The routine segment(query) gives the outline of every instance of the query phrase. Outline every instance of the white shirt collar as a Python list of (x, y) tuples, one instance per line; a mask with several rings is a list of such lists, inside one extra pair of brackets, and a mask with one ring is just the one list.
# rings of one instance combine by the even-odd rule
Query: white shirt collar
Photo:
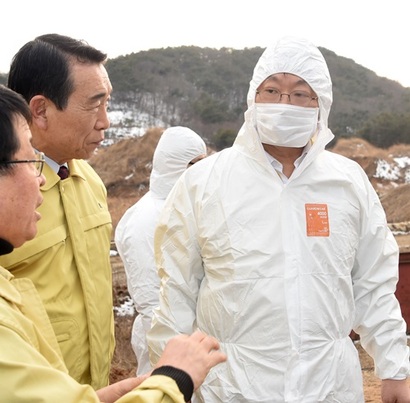
[[(57, 174), (61, 165), (50, 158), (45, 155), (45, 160), (46, 162), (55, 173)], [(64, 163), (63, 165), (67, 167), (68, 167), (67, 163)]]
[[(265, 150), (265, 153), (267, 157), (269, 162), (278, 174), (281, 179), (283, 183), (287, 183), (289, 179), (283, 172), (283, 166), (280, 162), (267, 152)], [(297, 158), (294, 163), (295, 169), (297, 169), (300, 165), (310, 149), (312, 145), (312, 141), (309, 141), (307, 145), (304, 148), (300, 157)]]

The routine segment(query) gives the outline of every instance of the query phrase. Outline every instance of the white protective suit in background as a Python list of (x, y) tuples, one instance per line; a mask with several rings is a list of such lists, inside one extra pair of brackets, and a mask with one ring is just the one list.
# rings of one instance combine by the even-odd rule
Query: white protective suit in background
[(146, 334), (151, 325), (152, 313), (153, 308), (158, 305), (159, 279), (154, 259), (153, 244), (154, 233), (158, 217), (166, 198), (176, 181), (187, 168), (189, 162), (202, 155), (206, 155), (206, 145), (200, 136), (189, 128), (177, 126), (166, 129), (160, 138), (154, 153), (152, 171), (150, 177), (150, 189), (140, 200), (127, 210), (117, 225), (115, 233), (115, 244), (124, 264), (127, 280), (128, 291), (133, 300), (136, 310), (139, 314), (136, 318), (133, 325), (131, 341), (138, 363), (137, 374), (141, 375), (151, 370), (147, 349)]
[[(349, 336), (352, 329), (360, 335), (362, 345), (374, 359), (376, 376), (383, 378), (404, 379), (409, 373), (409, 354), (406, 339), (406, 326), (394, 294), (398, 277), (398, 247), (386, 223), (385, 215), (377, 195), (364, 172), (356, 162), (324, 149), (334, 136), (328, 128), (328, 118), (332, 101), (332, 85), (326, 62), (317, 48), (305, 40), (286, 37), (266, 49), (255, 67), (248, 94), (245, 121), (232, 147), (209, 157), (200, 165), (185, 172), (172, 190), (163, 209), (156, 234), (155, 247), (161, 282), (160, 307), (154, 311), (153, 326), (148, 335), (151, 362), (156, 363), (167, 340), (176, 334), (189, 333), (198, 328), (219, 340), (228, 360), (212, 370), (196, 393), (195, 401), (233, 403), (332, 402), (364, 402), (361, 368), (357, 350)], [(287, 72), (302, 77), (318, 95), (320, 113), (319, 130), (305, 157), (285, 184), (269, 163), (255, 127), (255, 95), (257, 87), (269, 76), (281, 72)], [(318, 237), (309, 225), (311, 216), (327, 224), (330, 233)]]

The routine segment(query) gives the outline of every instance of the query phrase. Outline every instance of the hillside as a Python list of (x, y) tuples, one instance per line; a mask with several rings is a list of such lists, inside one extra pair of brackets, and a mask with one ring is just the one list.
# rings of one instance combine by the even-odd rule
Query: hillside
[[(142, 135), (149, 127), (188, 126), (198, 133), (217, 150), (232, 144), (235, 135), (243, 122), (243, 114), (246, 108), (246, 97), (254, 66), (263, 51), (262, 47), (246, 48), (241, 50), (229, 48), (216, 49), (190, 46), (154, 49), (109, 59), (106, 66), (114, 89), (110, 109), (111, 128), (106, 131), (107, 145), (119, 139)], [(329, 126), (337, 137), (361, 137), (382, 148), (386, 148), (392, 145), (410, 142), (410, 88), (405, 88), (395, 81), (377, 76), (374, 72), (351, 59), (340, 56), (328, 49), (320, 48), (327, 62), (333, 83), (333, 104), (329, 119)], [(0, 83), (6, 83), (7, 74), (0, 74)]]
[[(410, 231), (410, 145), (399, 145), (393, 146), (388, 149), (380, 149), (361, 139), (356, 138), (346, 139), (341, 138), (334, 146), (331, 151), (345, 156), (358, 162), (364, 169), (377, 192), (383, 205), (389, 223), (403, 249), (410, 249), (409, 235)], [(162, 128), (151, 128), (143, 136), (122, 140), (109, 147), (99, 149), (89, 162), (100, 175), (107, 187), (109, 206), (112, 215), (114, 228), (125, 211), (148, 191), (153, 153), (163, 130)], [(209, 153), (215, 152), (213, 149), (209, 149)]]
[[(141, 128), (145, 130), (149, 127), (183, 125), (193, 129), (218, 149), (230, 144), (243, 121), (243, 113), (246, 108), (246, 97), (255, 64), (264, 49), (258, 47), (239, 50), (229, 48), (215, 49), (188, 46), (175, 48), (155, 49), (135, 53), (108, 60), (107, 67), (114, 89), (111, 107), (112, 119), (112, 128), (107, 131), (107, 136), (115, 140), (118, 136), (126, 137), (141, 133)], [(408, 143), (410, 138), (410, 88), (404, 88), (397, 82), (377, 76), (374, 72), (325, 48), (320, 48), (328, 64), (332, 79), (334, 100), (329, 119), (329, 126), (338, 137), (362, 137), (384, 148), (396, 143)]]

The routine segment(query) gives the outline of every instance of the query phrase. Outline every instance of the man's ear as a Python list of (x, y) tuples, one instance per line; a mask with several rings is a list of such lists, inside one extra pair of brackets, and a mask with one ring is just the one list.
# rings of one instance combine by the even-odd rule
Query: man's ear
[(47, 129), (48, 122), (47, 121), (47, 106), (49, 102), (47, 98), (42, 95), (36, 95), (30, 100), (29, 104), (32, 115), (33, 123), (40, 128), (44, 130)]

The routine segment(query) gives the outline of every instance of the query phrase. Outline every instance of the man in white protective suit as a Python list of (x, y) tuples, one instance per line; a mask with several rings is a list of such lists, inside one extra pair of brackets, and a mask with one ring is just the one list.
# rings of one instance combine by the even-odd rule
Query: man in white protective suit
[(180, 126), (167, 128), (161, 136), (154, 153), (149, 191), (136, 203), (126, 211), (116, 227), (115, 238), (117, 249), (123, 261), (127, 279), (128, 290), (138, 314), (133, 325), (131, 340), (132, 347), (137, 359), (137, 374), (145, 374), (151, 370), (146, 339), (146, 333), (151, 327), (152, 309), (158, 305), (160, 280), (155, 266), (153, 241), (155, 229), (160, 212), (167, 196), (177, 180), (187, 168), (205, 157), (207, 152), (205, 143), (199, 135), (189, 128)]
[(324, 149), (334, 137), (328, 127), (328, 118), (332, 101), (332, 85), (326, 62), (317, 47), (304, 39), (284, 37), (265, 50), (255, 67), (247, 98), (248, 107), (243, 124), (232, 147), (211, 156), (198, 166), (186, 171), (171, 191), (160, 219), (155, 240), (156, 256), (162, 281), (159, 309), (155, 311), (152, 328), (148, 335), (151, 360), (155, 363), (168, 339), (178, 333), (190, 333), (197, 328), (217, 338), (229, 360), (211, 371), (193, 401), (233, 403), (334, 402), (364, 403), (362, 375), (357, 350), (349, 336), (352, 329), (360, 336), (361, 344), (374, 360), (376, 374), (381, 380), (382, 402), (410, 402), (410, 392), (406, 379), (409, 374), (409, 351), (406, 338), (406, 325), (394, 294), (398, 277), (398, 246), (386, 223), (385, 215), (377, 195), (361, 167), (355, 162)]

